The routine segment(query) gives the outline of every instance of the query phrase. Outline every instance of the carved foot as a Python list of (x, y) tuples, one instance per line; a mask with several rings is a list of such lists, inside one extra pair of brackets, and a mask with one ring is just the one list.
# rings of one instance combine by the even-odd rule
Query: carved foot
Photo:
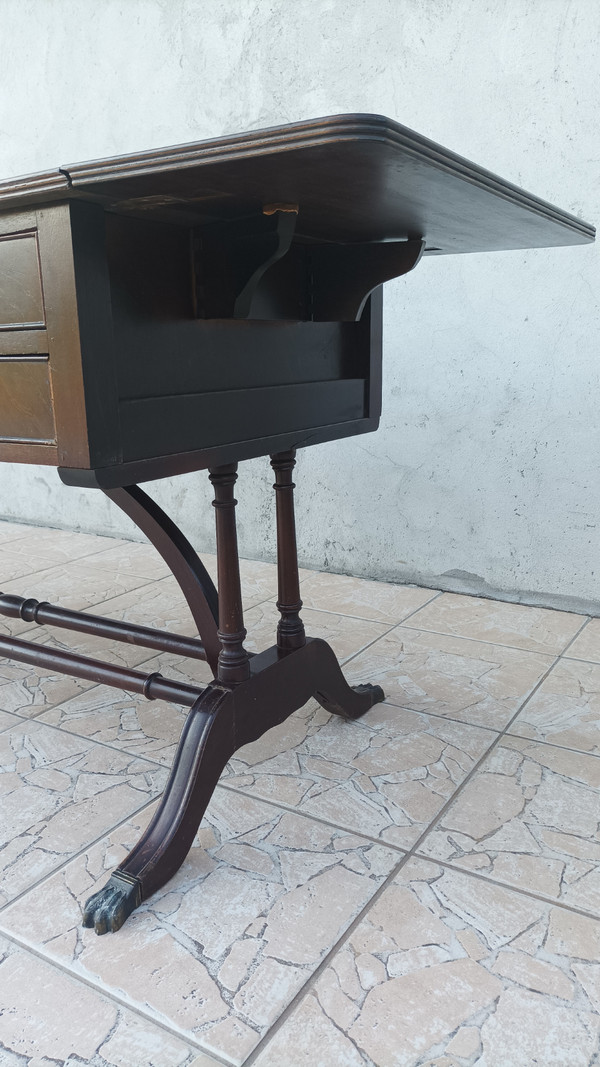
[(363, 706), (361, 710), (345, 710), (343, 717), (350, 719), (355, 719), (359, 718), (363, 715), (375, 704), (381, 702), (385, 699), (385, 694), (382, 688), (378, 685), (367, 683), (356, 685), (351, 687), (353, 692), (364, 698), (368, 698), (368, 702)]
[(369, 683), (352, 686), (353, 691), (361, 695), (370, 695), (371, 699), (371, 706), (376, 704), (385, 700), (385, 694), (381, 686)]
[(368, 683), (351, 687), (346, 681), (334, 653), (326, 643), (317, 639), (311, 639), (310, 644), (315, 660), (314, 669), (318, 684), (312, 693), (326, 710), (341, 717), (352, 720), (360, 718), (375, 704), (385, 699), (384, 691), (380, 686)]
[(84, 911), (83, 922), (84, 927), (95, 929), (96, 934), (100, 935), (119, 930), (129, 916), (141, 902), (142, 898), (141, 887), (139, 881), (118, 872), (114, 872), (106, 885), (99, 891), (90, 897), (86, 903)]

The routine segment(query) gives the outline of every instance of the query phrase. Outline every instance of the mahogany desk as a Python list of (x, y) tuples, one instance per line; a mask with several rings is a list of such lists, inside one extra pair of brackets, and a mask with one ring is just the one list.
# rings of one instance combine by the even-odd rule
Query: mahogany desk
[[(83, 922), (100, 933), (119, 928), (134, 908), (172, 876), (186, 856), (222, 769), (235, 750), (284, 720), (312, 696), (333, 713), (356, 718), (385, 696), (379, 686), (348, 687), (329, 645), (304, 635), (297, 567), (292, 478), (295, 448), (377, 429), (381, 404), (381, 282), (412, 270), (422, 256), (584, 243), (594, 240), (594, 228), (387, 119), (369, 115), (345, 115), (150, 152), (70, 166), (0, 184), (0, 461), (55, 464), (66, 484), (100, 488), (130, 516), (168, 562), (197, 625), (200, 641), (0, 593), (0, 611), (7, 615), (206, 659), (216, 677), (204, 690), (15, 639), (0, 638), (0, 655), (188, 705), (190, 709), (165, 792), (153, 820), (132, 852), (87, 904)], [(255, 657), (245, 651), (233, 493), (238, 460), (269, 455), (275, 475), (280, 615), (276, 644)], [(206, 468), (215, 491), (219, 595), (189, 542), (136, 483)]]

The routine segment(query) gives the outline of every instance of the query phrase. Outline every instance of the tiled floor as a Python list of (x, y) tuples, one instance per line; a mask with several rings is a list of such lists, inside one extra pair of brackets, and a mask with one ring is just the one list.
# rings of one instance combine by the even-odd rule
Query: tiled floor
[[(233, 758), (218, 787), (188, 859), (173, 880), (135, 913), (118, 934), (101, 937), (81, 928), (81, 905), (137, 840), (162, 787), (184, 719), (183, 709), (5, 661), (0, 665), (0, 871), (0, 1066), (13, 1067), (88, 1064), (97, 1067), (208, 1067), (217, 1063), (280, 1067), (589, 1067), (600, 1063), (600, 619), (332, 575), (302, 572), (306, 630), (331, 642), (350, 681), (378, 681), (388, 698), (355, 724), (330, 716), (314, 702)], [(173, 579), (147, 545), (0, 523), (0, 589), (191, 634), (194, 627)], [(208, 681), (206, 665), (62, 631), (47, 631), (3, 618), (0, 630), (186, 680)], [(245, 561), (242, 568), (250, 649), (271, 645), (277, 616), (275, 567)]]

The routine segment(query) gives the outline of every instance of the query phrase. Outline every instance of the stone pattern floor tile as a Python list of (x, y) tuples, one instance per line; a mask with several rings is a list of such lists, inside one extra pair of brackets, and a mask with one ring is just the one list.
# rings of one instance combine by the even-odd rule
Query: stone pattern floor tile
[(370, 682), (380, 684), (383, 688), (388, 702), (412, 710), (448, 717), (498, 730), (502, 730), (553, 662), (549, 656), (491, 644), (420, 631), (399, 625), (347, 665), (345, 673), (351, 684)]
[[(50, 557), (45, 556), (40, 552), (26, 551), (19, 553), (11, 551), (12, 541), (7, 544), (3, 544), (0, 560), (0, 590), (6, 593), (8, 584), (18, 579), (23, 579), (23, 584), (30, 585), (35, 580), (36, 584), (44, 580), (38, 574), (55, 566), (57, 562)], [(35, 575), (35, 579), (31, 576)]]
[(104, 568), (94, 562), (95, 555), (84, 559), (65, 564), (59, 564), (38, 572), (28, 580), (23, 578), (4, 583), (4, 592), (61, 605), (66, 608), (78, 610), (109, 600), (147, 584), (147, 579), (117, 571), (108, 567)]
[[(389, 626), (334, 613), (303, 608), (301, 613), (307, 635), (325, 640), (331, 645), (341, 663), (375, 641), (388, 631)], [(277, 628), (280, 614), (274, 602), (266, 602), (249, 610), (245, 615), (244, 620), (247, 631), (245, 646), (249, 651), (261, 651), (275, 644)]]
[[(161, 655), (154, 649), (109, 639), (98, 636), (55, 627), (36, 626), (35, 630), (31, 630), (19, 637), (51, 650), (74, 652), (86, 657), (100, 660), (113, 665), (135, 669), (145, 673), (145, 663)], [(86, 614), (108, 615), (104, 605), (100, 605), (100, 609), (96, 609)], [(87, 687), (87, 682), (82, 682), (83, 687)], [(189, 628), (193, 629), (193, 621)]]
[(254, 1067), (277, 1067), (286, 1062), (298, 1067), (374, 1067), (472, 1067), (534, 1067), (590, 1067), (600, 1037), (600, 922), (422, 860), (411, 859), (377, 899), (303, 999), (256, 1058)]
[(506, 735), (502, 742), (485, 760), (422, 843), (419, 852), (530, 892), (557, 899), (570, 906), (600, 915), (600, 759), (546, 744), (537, 743)]
[[(187, 860), (173, 880), (133, 915), (120, 933), (100, 938), (80, 926), (82, 904), (135, 844), (156, 803), (182, 726), (185, 709), (5, 660), (0, 665), (0, 928), (23, 944), (0, 944), (0, 1064), (15, 1067), (89, 1062), (92, 1067), (211, 1067), (220, 1062), (242, 1064), (260, 1044), (256, 1067), (476, 1067), (596, 1067), (600, 1062), (600, 904), (599, 758), (600, 620), (591, 620), (570, 645), (585, 617), (349, 577), (301, 572), (307, 632), (332, 642), (350, 682), (383, 683), (387, 699), (352, 724), (328, 714), (313, 701), (232, 759)], [(195, 636), (195, 625), (179, 587), (150, 545), (0, 522), (0, 541), (17, 577), (0, 589)], [(0, 632), (204, 686), (212, 674), (203, 662), (0, 617)], [(249, 650), (272, 645), (277, 622), (275, 566), (257, 561), (241, 561)], [(217, 560), (209, 554), (202, 559), (214, 579)], [(423, 833), (418, 857), (403, 861)], [(383, 881), (405, 863), (379, 897)], [(315, 980), (315, 972), (329, 952), (331, 960)]]
[(15, 726), (20, 721), (20, 717), (14, 715), (0, 710), (0, 732)]
[[(116, 595), (105, 603), (98, 601), (98, 608), (90, 608), (92, 614), (102, 615), (112, 619), (129, 622), (182, 634), (186, 636), (195, 636), (197, 632), (190, 610), (179, 586), (174, 578), (168, 577), (148, 582), (130, 591)], [(63, 631), (65, 639), (72, 640), (67, 631)], [(83, 635), (75, 635), (78, 641)]]
[[(183, 726), (188, 708), (161, 700), (148, 700), (141, 695), (104, 685), (97, 685), (39, 715), (38, 720), (129, 753), (150, 759), (170, 767)], [(212, 672), (205, 662), (164, 653), (147, 660), (135, 668), (146, 674), (157, 672), (171, 680), (204, 687), (212, 678)]]
[(157, 550), (150, 544), (143, 542), (120, 541), (115, 545), (108, 544), (99, 551), (95, 553), (94, 562), (103, 567), (114, 568), (121, 573), (133, 574), (148, 580), (155, 580), (171, 575), (169, 568)]
[(0, 733), (0, 875), (0, 906), (4, 904), (50, 873), (71, 856), (157, 795), (164, 786), (166, 772), (154, 764), (55, 729), (35, 721), (24, 721)]
[(34, 563), (38, 555), (51, 560), (56, 564), (60, 563), (67, 564), (73, 561), (81, 561), (84, 557), (95, 556), (102, 552), (135, 549), (135, 543), (116, 538), (78, 533), (72, 531), (39, 527), (23, 527), (26, 532), (8, 544), (7, 548), (10, 553), (30, 558)]
[[(93, 682), (62, 675), (47, 669), (0, 658), (0, 711), (33, 718), (58, 703), (83, 692), (93, 686)], [(36, 638), (37, 634), (28, 634), (27, 641)]]
[(580, 750), (600, 756), (600, 664), (585, 662), (564, 658), (558, 663), (511, 725), (510, 733), (568, 748)]
[(139, 1010), (171, 1026), (206, 1049), (241, 1064), (398, 862), (398, 853), (372, 842), (218, 787), (195, 844), (183, 866), (166, 887), (141, 906), (117, 935), (99, 936), (81, 927), (81, 906), (138, 839), (144, 820), (135, 817), (0, 914), (0, 927), (101, 988), (113, 989)]
[(591, 661), (600, 662), (600, 619), (595, 618), (589, 620), (582, 632), (576, 639), (567, 651), (568, 657)]
[(53, 1064), (86, 1064), (91, 1067), (191, 1067), (197, 1051), (179, 1038), (137, 1015), (16, 945), (0, 937), (0, 1063), (6, 1067), (49, 1067)]
[(498, 735), (486, 729), (408, 711), (384, 703), (375, 706), (359, 721), (347, 722), (337, 716), (330, 716), (313, 700), (291, 718), (251, 744), (240, 749), (231, 760), (222, 779), (224, 783), (354, 831), (359, 831), (409, 850)]
[(32, 526), (6, 521), (0, 521), (0, 544), (7, 544), (23, 537), (31, 535), (32, 531)]
[(313, 608), (394, 625), (438, 595), (438, 591), (419, 587), (405, 586), (346, 576), (300, 570), (301, 596), (305, 608)]
[(556, 655), (560, 654), (582, 626), (582, 616), (570, 613), (503, 602), (463, 595), (444, 593), (417, 612), (406, 625), (422, 630), (430, 631), (532, 651)]

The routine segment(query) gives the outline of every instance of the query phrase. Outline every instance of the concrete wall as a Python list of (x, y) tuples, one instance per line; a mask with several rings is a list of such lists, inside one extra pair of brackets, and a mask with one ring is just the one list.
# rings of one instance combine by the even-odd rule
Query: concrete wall
[[(382, 112), (591, 222), (599, 219), (600, 4), (595, 0), (46, 0), (0, 0), (0, 175), (9, 176), (71, 162), (345, 111)], [(304, 451), (298, 463), (299, 533), (303, 563), (314, 567), (543, 603), (600, 610), (598, 551), (600, 483), (598, 251), (592, 247), (428, 259), (411, 276), (386, 286), (384, 416), (379, 433)], [(52, 469), (0, 465), (0, 516), (120, 535), (133, 529), (97, 492), (63, 488)], [(272, 558), (270, 478), (265, 460), (244, 465), (239, 489), (240, 547), (247, 556)], [(157, 494), (199, 547), (212, 547), (212, 511), (203, 473), (157, 485)]]

